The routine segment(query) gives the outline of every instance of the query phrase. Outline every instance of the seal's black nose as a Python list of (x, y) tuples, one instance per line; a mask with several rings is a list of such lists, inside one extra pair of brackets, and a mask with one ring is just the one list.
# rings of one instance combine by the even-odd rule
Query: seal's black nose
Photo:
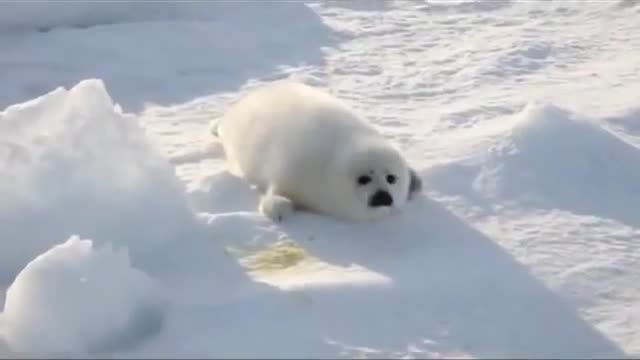
[(378, 190), (370, 199), (369, 201), (369, 205), (370, 207), (374, 207), (391, 206), (393, 203), (393, 199), (390, 194), (386, 191), (382, 190)]

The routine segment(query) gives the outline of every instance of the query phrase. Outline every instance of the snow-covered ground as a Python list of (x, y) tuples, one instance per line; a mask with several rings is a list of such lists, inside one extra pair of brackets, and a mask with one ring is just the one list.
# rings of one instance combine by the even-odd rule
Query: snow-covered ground
[[(0, 195), (0, 356), (226, 357), (430, 357), (616, 358), (640, 355), (640, 1), (380, 1), (356, 0), (315, 2), (109, 2), (3, 2), (0, 8)], [(323, 87), (344, 99), (396, 143), (424, 179), (424, 194), (398, 215), (372, 224), (346, 224), (302, 212), (283, 224), (272, 224), (256, 212), (256, 192), (226, 172), (221, 153), (207, 131), (208, 123), (223, 112), (227, 104), (255, 86), (286, 77)]]

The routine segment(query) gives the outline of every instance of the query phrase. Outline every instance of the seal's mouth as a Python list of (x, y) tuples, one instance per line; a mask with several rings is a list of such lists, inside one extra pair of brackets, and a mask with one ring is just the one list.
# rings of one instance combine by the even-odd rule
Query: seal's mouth
[(369, 202), (369, 207), (375, 208), (384, 207), (389, 207), (393, 205), (393, 199), (389, 192), (384, 190), (378, 190), (370, 197)]

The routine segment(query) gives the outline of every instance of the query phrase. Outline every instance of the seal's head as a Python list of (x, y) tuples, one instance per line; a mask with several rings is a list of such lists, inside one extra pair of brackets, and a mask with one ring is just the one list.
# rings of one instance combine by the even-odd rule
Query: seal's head
[(366, 219), (376, 219), (388, 215), (402, 207), (415, 193), (421, 191), (421, 181), (396, 149), (386, 144), (376, 142), (364, 144), (366, 146), (357, 146), (345, 163), (348, 184), (343, 185), (350, 187), (356, 198), (355, 213), (359, 213), (359, 218)]

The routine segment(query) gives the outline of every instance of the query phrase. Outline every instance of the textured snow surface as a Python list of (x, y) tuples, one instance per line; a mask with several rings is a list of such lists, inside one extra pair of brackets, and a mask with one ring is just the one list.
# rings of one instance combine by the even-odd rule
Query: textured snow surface
[[(567, 358), (640, 357), (640, 5), (637, 1), (350, 1), (259, 3), (114, 3), (73, 5), (69, 2), (11, 2), (0, 5), (0, 109), (0, 242), (0, 354), (136, 357), (246, 357), (483, 358), (492, 357)], [(256, 212), (257, 192), (227, 172), (220, 149), (207, 127), (229, 104), (254, 86), (284, 77), (317, 85), (344, 99), (399, 146), (424, 180), (424, 192), (401, 215), (370, 224), (349, 225), (302, 212), (283, 224), (272, 224)]]

